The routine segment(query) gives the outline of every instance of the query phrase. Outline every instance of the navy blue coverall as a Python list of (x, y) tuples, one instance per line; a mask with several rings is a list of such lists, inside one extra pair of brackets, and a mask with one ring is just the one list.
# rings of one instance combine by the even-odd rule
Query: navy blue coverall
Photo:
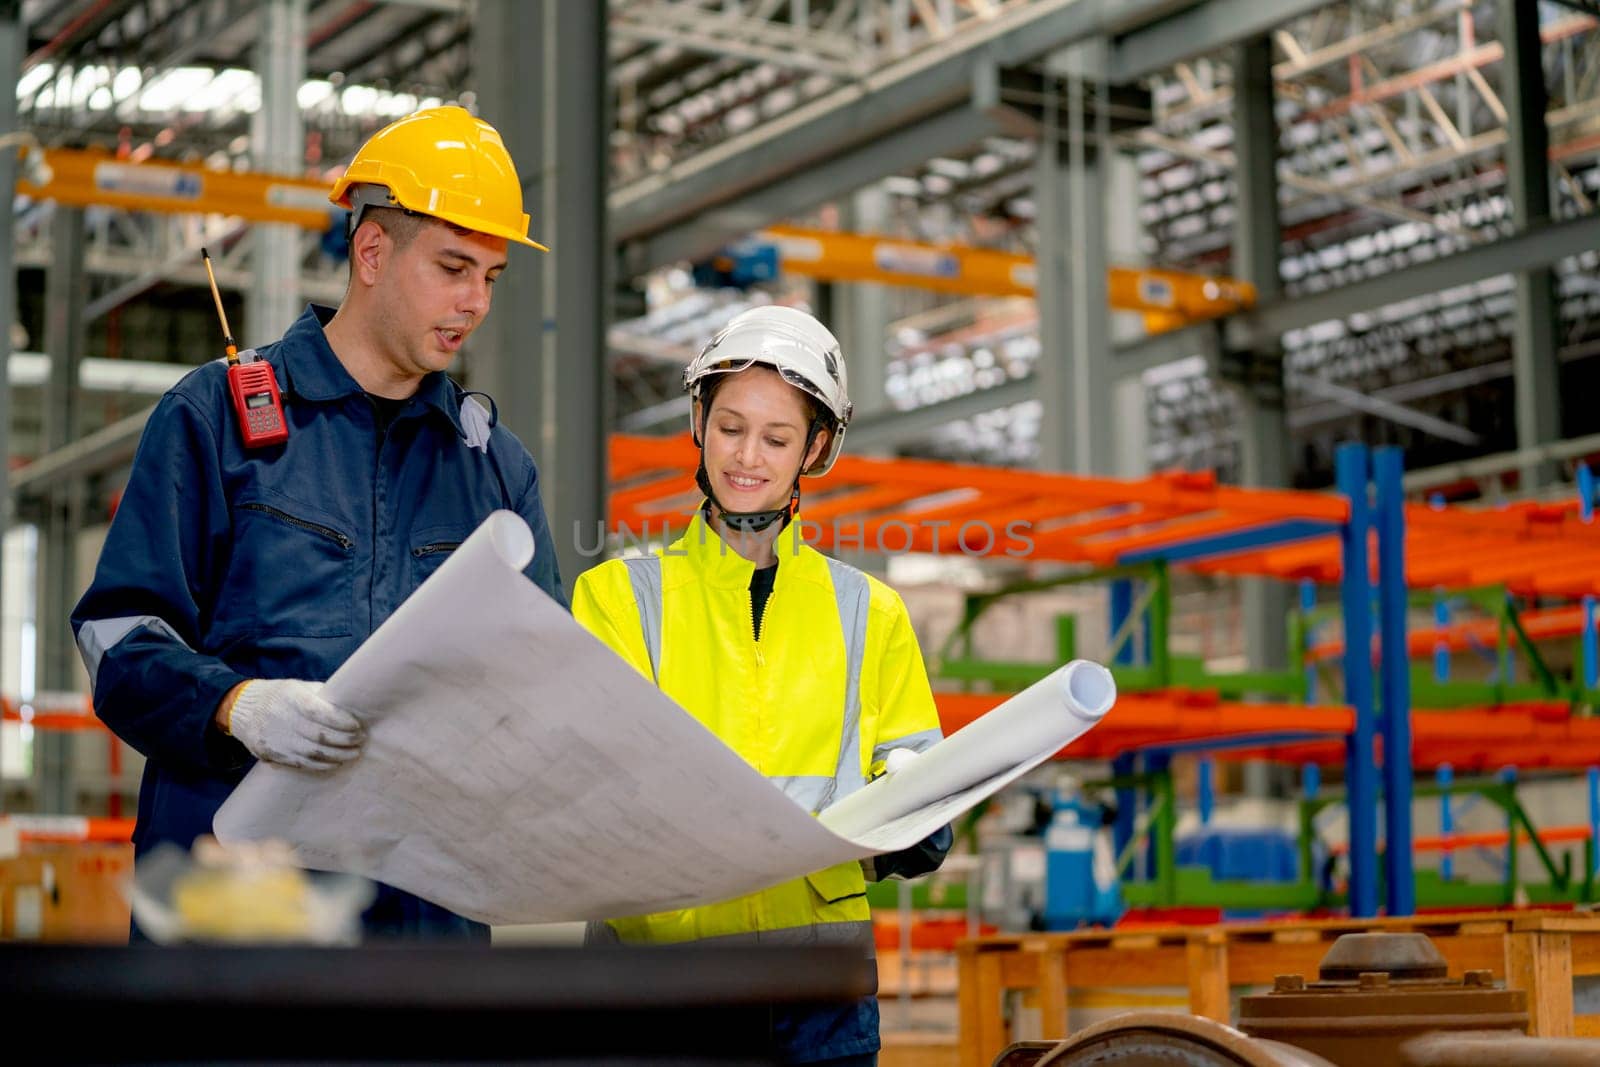
[[(332, 353), (322, 329), (334, 311), (313, 306), (275, 343), (259, 351), (276, 372), (290, 429), (285, 445), (244, 450), (221, 361), (198, 368), (162, 397), (144, 432), (91, 585), (72, 614), (72, 625), (90, 677), (96, 713), (114, 732), (147, 757), (134, 836), (136, 857), (167, 841), (189, 848), (254, 761), (249, 752), (212, 722), (219, 702), (234, 685), (251, 678), (327, 679), (493, 510), (511, 509), (528, 521), (536, 542), (528, 577), (565, 605), (534, 462), (518, 439), (443, 373), (430, 373), (388, 428), (380, 433), (375, 405)], [(366, 936), (488, 936), (486, 927), (385, 885), (363, 919)]]

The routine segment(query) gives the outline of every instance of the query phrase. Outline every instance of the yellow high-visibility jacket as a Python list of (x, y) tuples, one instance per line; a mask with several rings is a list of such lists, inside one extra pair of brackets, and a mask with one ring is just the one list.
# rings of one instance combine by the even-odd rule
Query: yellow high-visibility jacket
[[(775, 546), (779, 566), (756, 640), (749, 592), (754, 565), (730, 549), (699, 513), (682, 537), (658, 555), (611, 560), (581, 575), (574, 585), (573, 616), (776, 785), (813, 814), (860, 787), (879, 772), (890, 749), (926, 750), (942, 737), (920, 649), (903, 602), (889, 586), (800, 542), (798, 517), (781, 532)], [(851, 861), (760, 892), (713, 905), (609, 921), (616, 938), (628, 943), (669, 943), (714, 938), (858, 944), (870, 952), (872, 939), (862, 866)]]

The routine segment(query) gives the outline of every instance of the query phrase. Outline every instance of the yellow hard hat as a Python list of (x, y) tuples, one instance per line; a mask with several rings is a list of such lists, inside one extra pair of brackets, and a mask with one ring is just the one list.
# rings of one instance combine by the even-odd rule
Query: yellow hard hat
[[(353, 210), (364, 204), (384, 204), (437, 218), (466, 229), (503, 238), (547, 251), (546, 247), (528, 237), (529, 217), (522, 209), (522, 189), (516, 170), (497, 130), (458, 106), (444, 106), (413, 113), (379, 130), (361, 148), (331, 191), (330, 202)], [(388, 190), (384, 202), (357, 195), (357, 186), (380, 185)]]

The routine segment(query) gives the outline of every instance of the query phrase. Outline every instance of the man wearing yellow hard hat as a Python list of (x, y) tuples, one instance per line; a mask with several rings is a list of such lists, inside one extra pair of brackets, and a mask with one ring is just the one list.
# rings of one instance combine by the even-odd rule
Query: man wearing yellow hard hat
[[(358, 714), (322, 698), (322, 683), (493, 510), (513, 509), (528, 522), (537, 542), (528, 577), (565, 604), (534, 462), (522, 444), (496, 421), (493, 401), (455, 385), (444, 373), (489, 312), (494, 281), (507, 266), (510, 243), (533, 246), (516, 170), (495, 128), (456, 106), (419, 111), (377, 132), (358, 152), (329, 198), (352, 211), (349, 286), (338, 310), (311, 305), (281, 339), (241, 356), (250, 379), (216, 361), (192, 372), (164, 396), (149, 420), (94, 578), (71, 618), (100, 719), (147, 757), (134, 840), (138, 857), (167, 842), (188, 849), (253, 763), (264, 760), (310, 774), (326, 774), (359, 757), (365, 732)], [(456, 936), (487, 939), (487, 928), (391, 887), (383, 887), (362, 921), (368, 937)], [(271, 392), (255, 360), (270, 368)]]

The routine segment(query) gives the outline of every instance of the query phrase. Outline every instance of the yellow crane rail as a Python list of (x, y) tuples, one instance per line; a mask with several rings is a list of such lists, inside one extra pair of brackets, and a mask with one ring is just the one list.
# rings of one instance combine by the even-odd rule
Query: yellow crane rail
[[(104, 205), (139, 211), (233, 215), (253, 222), (284, 223), (323, 232), (330, 223), (329, 185), (321, 181), (248, 172), (226, 171), (161, 160), (130, 162), (99, 150), (44, 149), (49, 178), (42, 185), (20, 177), (15, 188), (19, 194), (76, 206)], [(779, 225), (762, 232), (777, 246), (782, 270), (827, 281), (853, 281), (917, 287), (971, 296), (1034, 296), (1037, 272), (1032, 258), (994, 250)], [(1112, 267), (1108, 274), (1110, 307), (1144, 313), (1147, 327), (1159, 330), (1226, 315), (1254, 305), (1255, 287), (1237, 280), (1158, 269)]]
[(327, 199), (331, 186), (323, 182), (265, 174), (216, 170), (195, 165), (154, 160), (133, 163), (99, 151), (69, 149), (45, 149), (44, 160), (49, 170), (48, 180), (41, 185), (22, 178), (16, 184), (17, 193), (79, 207), (103, 205), (139, 211), (233, 215), (255, 222), (286, 223), (318, 232), (328, 229), (333, 208)]
[[(809, 229), (783, 225), (768, 228), (762, 233), (777, 246), (782, 271), (828, 281), (874, 282), (977, 296), (1035, 296), (1037, 274), (1034, 259), (1023, 255), (966, 246), (930, 244), (887, 237)], [(1252, 306), (1257, 296), (1254, 286), (1243, 281), (1160, 269), (1114, 267), (1109, 270), (1109, 304), (1113, 309), (1143, 312), (1151, 329), (1176, 327), (1189, 322), (1223, 316)]]

